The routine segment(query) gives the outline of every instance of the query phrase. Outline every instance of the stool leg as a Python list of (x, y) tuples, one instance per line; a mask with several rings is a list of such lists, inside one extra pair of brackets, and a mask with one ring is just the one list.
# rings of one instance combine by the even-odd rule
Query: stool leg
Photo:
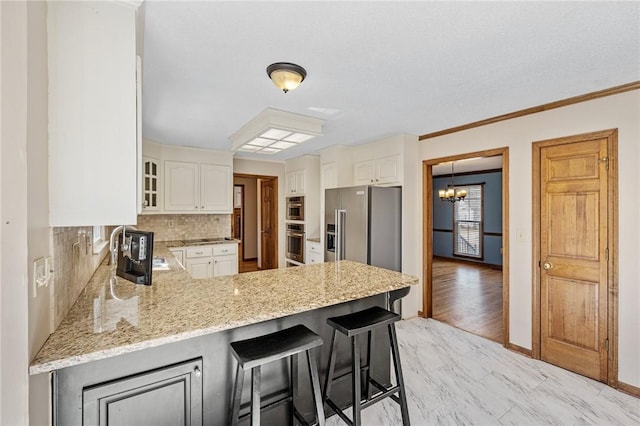
[(355, 335), (351, 337), (352, 349), (352, 392), (353, 414), (352, 421), (353, 426), (361, 426), (361, 380), (360, 357), (360, 351), (357, 336)]
[(394, 364), (395, 373), (399, 388), (400, 406), (404, 426), (409, 426), (410, 423), (405, 388), (400, 358), (395, 326), (394, 324), (389, 324), (388, 326), (391, 343), (391, 347)]
[(367, 346), (367, 360), (366, 358), (367, 366), (366, 372), (365, 391), (365, 397), (367, 401), (370, 399), (370, 389), (371, 367), (371, 363), (372, 341), (372, 331), (368, 331)]
[(295, 406), (295, 401), (298, 394), (298, 354), (294, 354), (290, 356), (290, 380), (291, 402), (291, 424), (294, 425), (296, 417), (295, 414), (296, 409)]
[(325, 422), (323, 403), (322, 403), (317, 365), (314, 354), (311, 350), (306, 350), (307, 358), (307, 362), (311, 380), (312, 393), (316, 409), (316, 413), (317, 423), (320, 426), (324, 426)]
[(260, 422), (260, 407), (261, 403), (260, 399), (261, 369), (260, 365), (252, 368), (252, 384), (251, 388), (252, 392), (251, 401), (251, 426), (259, 426)]
[(238, 364), (236, 371), (236, 376), (233, 389), (232, 398), (232, 403), (230, 417), (230, 424), (234, 426), (238, 424), (239, 420), (239, 413), (242, 391), (243, 384), (244, 380), (244, 369)]
[(337, 344), (336, 338), (337, 334), (337, 330), (334, 329), (331, 341), (330, 348), (330, 354), (328, 366), (326, 373), (324, 387), (322, 397), (322, 402), (326, 401), (329, 397), (332, 384), (335, 365), (336, 350)]

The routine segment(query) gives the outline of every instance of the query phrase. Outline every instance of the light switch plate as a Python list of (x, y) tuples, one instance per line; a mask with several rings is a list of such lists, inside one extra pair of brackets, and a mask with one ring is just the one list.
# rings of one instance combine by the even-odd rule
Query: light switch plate
[(37, 295), (37, 291), (39, 287), (44, 287), (48, 286), (50, 282), (52, 269), (51, 266), (51, 256), (37, 258), (33, 263), (33, 297), (35, 298)]

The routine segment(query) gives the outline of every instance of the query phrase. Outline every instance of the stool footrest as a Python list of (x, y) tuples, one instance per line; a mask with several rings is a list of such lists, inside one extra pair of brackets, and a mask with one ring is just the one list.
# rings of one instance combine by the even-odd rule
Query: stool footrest
[(353, 423), (346, 415), (343, 411), (343, 410), (338, 407), (331, 399), (327, 398), (325, 401), (326, 404), (330, 406), (333, 411), (344, 421), (349, 425), (353, 425)]

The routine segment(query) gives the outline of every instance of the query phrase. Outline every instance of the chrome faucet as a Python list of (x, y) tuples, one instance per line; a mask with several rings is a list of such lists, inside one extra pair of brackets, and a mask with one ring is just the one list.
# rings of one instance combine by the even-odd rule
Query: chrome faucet
[(109, 245), (109, 250), (111, 255), (109, 264), (116, 264), (117, 259), (118, 247), (116, 240), (117, 234), (122, 231), (123, 235), (123, 243), (120, 249), (125, 252), (129, 251), (130, 247), (128, 241), (126, 237), (126, 229), (136, 230), (136, 227), (131, 225), (120, 225), (115, 228), (112, 232), (110, 236)]

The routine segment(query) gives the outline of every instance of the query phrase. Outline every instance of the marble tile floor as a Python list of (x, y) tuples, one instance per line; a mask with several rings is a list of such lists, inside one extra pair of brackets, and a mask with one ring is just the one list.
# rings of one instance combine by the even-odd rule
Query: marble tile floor
[[(617, 391), (603, 384), (541, 361), (534, 360), (505, 349), (499, 344), (431, 319), (415, 318), (397, 323), (397, 329), (411, 421), (412, 425), (634, 425), (640, 425), (640, 399)], [(362, 410), (363, 425), (402, 425), (399, 406), (389, 398)], [(327, 420), (327, 426), (345, 425), (335, 414)]]

